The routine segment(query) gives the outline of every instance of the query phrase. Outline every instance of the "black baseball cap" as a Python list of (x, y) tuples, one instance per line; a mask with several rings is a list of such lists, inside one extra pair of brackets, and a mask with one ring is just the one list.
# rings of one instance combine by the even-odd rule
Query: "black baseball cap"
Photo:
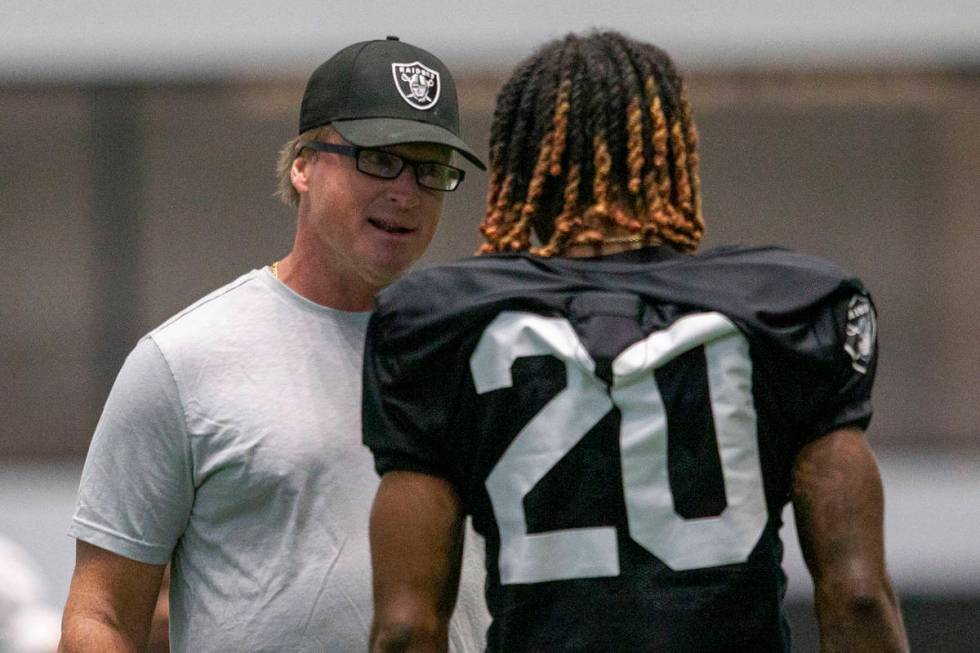
[(345, 47), (315, 70), (308, 81), (301, 105), (299, 133), (330, 124), (350, 143), (364, 148), (409, 143), (436, 143), (452, 147), (481, 170), (486, 166), (460, 137), (458, 100), (455, 84), (449, 71), (439, 59), (427, 51), (403, 42), (393, 35), (385, 39), (361, 42)]

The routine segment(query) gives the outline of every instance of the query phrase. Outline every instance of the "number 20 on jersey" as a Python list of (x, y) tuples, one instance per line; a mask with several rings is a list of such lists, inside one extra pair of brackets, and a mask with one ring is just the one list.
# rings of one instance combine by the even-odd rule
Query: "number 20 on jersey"
[[(686, 570), (745, 562), (760, 537), (768, 519), (758, 449), (757, 422), (752, 396), (752, 367), (747, 340), (729, 319), (715, 311), (688, 315), (626, 348), (613, 362), (611, 388), (595, 375), (595, 364), (567, 319), (522, 312), (502, 312), (486, 327), (470, 359), (471, 372), (478, 395), (512, 386), (511, 367), (521, 357), (552, 355), (565, 364), (567, 386), (556, 395), (522, 428), (487, 477), (486, 485), (500, 533), (499, 572), (503, 585), (619, 575), (619, 561), (615, 526), (576, 528), (528, 534), (523, 497), (615, 406), (621, 411), (620, 447), (623, 488), (630, 537), (673, 570)], [(711, 407), (724, 481), (726, 507), (720, 515), (687, 519), (676, 512), (668, 478), (666, 409), (653, 371), (699, 345), (704, 347)]]

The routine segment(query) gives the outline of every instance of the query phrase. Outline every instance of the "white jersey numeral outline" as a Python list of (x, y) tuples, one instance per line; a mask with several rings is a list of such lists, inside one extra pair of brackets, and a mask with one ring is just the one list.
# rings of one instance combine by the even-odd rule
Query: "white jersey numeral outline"
[[(567, 383), (518, 434), (487, 477), (486, 485), (500, 533), (499, 572), (502, 584), (531, 583), (578, 578), (618, 576), (619, 570), (616, 527), (575, 528), (528, 534), (523, 497), (615, 406), (621, 410), (620, 448), (624, 492), (630, 537), (675, 571), (745, 562), (765, 528), (767, 513), (758, 448), (757, 423), (752, 396), (752, 367), (747, 341), (730, 320), (717, 312), (691, 314), (629, 346), (614, 360), (612, 389), (595, 376), (595, 365), (567, 319), (513, 311), (500, 313), (484, 331), (469, 362), (477, 394), (513, 386), (511, 370), (516, 359), (550, 354), (565, 365)], [(676, 512), (668, 478), (666, 410), (653, 371), (686, 352), (703, 344), (707, 365), (709, 394), (725, 489), (726, 507), (718, 516), (687, 519)]]

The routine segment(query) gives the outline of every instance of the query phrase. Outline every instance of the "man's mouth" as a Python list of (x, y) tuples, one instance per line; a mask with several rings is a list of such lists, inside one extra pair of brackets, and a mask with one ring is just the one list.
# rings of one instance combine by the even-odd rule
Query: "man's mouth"
[(391, 234), (405, 234), (413, 232), (414, 229), (402, 226), (394, 222), (379, 218), (369, 218), (368, 220), (371, 225), (378, 229)]

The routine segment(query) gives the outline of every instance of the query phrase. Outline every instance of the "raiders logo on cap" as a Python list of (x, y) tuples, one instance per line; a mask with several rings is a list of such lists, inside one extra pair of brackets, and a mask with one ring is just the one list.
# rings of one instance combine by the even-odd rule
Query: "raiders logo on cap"
[(876, 320), (874, 310), (868, 298), (863, 295), (855, 295), (850, 301), (848, 306), (844, 348), (852, 359), (852, 367), (861, 374), (867, 373), (874, 350), (876, 335)]
[(402, 98), (412, 107), (422, 110), (428, 110), (435, 106), (439, 98), (441, 88), (439, 73), (416, 61), (411, 63), (392, 63), (392, 72), (396, 86)]

